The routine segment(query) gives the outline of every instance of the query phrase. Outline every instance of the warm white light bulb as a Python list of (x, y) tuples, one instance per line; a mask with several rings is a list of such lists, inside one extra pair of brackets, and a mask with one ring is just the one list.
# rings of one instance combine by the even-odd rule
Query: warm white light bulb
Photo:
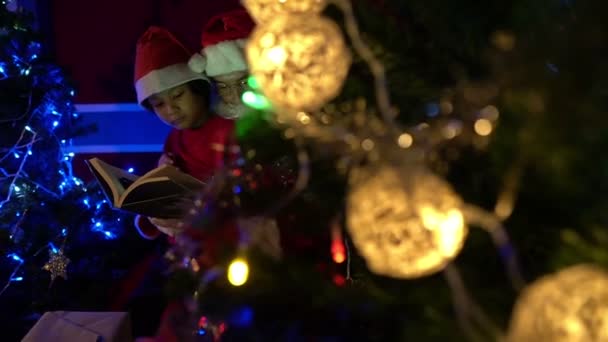
[(230, 283), (234, 286), (240, 286), (246, 283), (248, 278), (249, 272), (249, 267), (246, 261), (242, 259), (236, 259), (232, 261), (228, 269), (228, 279)]

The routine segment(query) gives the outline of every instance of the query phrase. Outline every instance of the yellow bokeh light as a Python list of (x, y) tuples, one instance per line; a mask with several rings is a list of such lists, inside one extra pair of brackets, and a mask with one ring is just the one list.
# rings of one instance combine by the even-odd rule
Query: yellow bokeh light
[(277, 67), (282, 67), (284, 64), (287, 58), (287, 54), (284, 48), (280, 46), (275, 46), (268, 50), (267, 51), (267, 55), (268, 53), (267, 59), (271, 62)]
[(267, 22), (279, 16), (283, 16), (291, 14), (319, 14), (327, 5), (327, 0), (246, 0), (241, 1), (255, 21), (259, 24)]
[(512, 194), (507, 194), (500, 196), (494, 210), (495, 214), (502, 220), (506, 219), (512, 214), (514, 207), (514, 199)]
[(374, 148), (375, 144), (374, 144), (373, 140), (369, 139), (364, 139), (361, 144), (362, 148), (366, 151), (370, 151)]
[(457, 128), (452, 126), (451, 126), (447, 125), (449, 126), (444, 127), (443, 132), (444, 136), (448, 139), (452, 139), (455, 137), (456, 137), (459, 132)]
[(492, 121), (496, 121), (499, 117), (499, 111), (496, 107), (492, 105), (487, 105), (489, 106), (486, 106), (480, 110), (480, 116), (484, 118)]
[(296, 116), (298, 121), (305, 125), (309, 123), (310, 123), (311, 119), (309, 115), (307, 113), (303, 112), (299, 112)]
[(458, 253), (459, 249), (456, 248), (462, 240), (464, 221), (462, 214), (458, 209), (451, 209), (444, 213), (440, 212), (429, 206), (425, 206), (420, 209), (420, 214), (422, 218), (423, 225), (428, 229), (433, 231), (437, 231), (440, 237), (438, 247), (440, 254), (446, 257), (453, 257)]
[(461, 200), (453, 191), (447, 182), (419, 166), (407, 166), (399, 167), (381, 163), (355, 169), (349, 177), (350, 190), (347, 199), (347, 227), (356, 248), (366, 261), (368, 267), (372, 272), (382, 275), (406, 279), (416, 278), (432, 274), (443, 269), (461, 250), (468, 232), (461, 210)]
[(270, 22), (257, 26), (249, 39), (246, 50), (251, 73), (259, 83), (262, 92), (271, 103), (282, 112), (316, 111), (340, 93), (343, 84), (348, 72), (351, 60), (350, 52), (346, 46), (340, 28), (332, 20), (319, 16), (292, 15), (290, 16), (279, 16)]
[(246, 261), (242, 259), (236, 259), (229, 264), (228, 273), (228, 279), (230, 283), (234, 286), (240, 286), (246, 283), (248, 278), (249, 272), (249, 267)]
[(556, 273), (540, 278), (526, 288), (522, 292), (514, 307), (509, 330), (508, 342), (534, 342), (538, 341), (569, 342), (608, 341), (608, 272), (598, 266), (582, 264), (566, 268)]
[(451, 101), (447, 100), (443, 100), (439, 102), (440, 111), (441, 113), (447, 115), (451, 114), (453, 111), (453, 105)]
[(398, 138), (398, 145), (403, 148), (409, 148), (413, 143), (413, 138), (410, 134), (406, 133), (402, 133)]
[(475, 131), (478, 135), (483, 136), (487, 136), (491, 133), (493, 129), (492, 124), (489, 119), (479, 119), (475, 122), (474, 127)]

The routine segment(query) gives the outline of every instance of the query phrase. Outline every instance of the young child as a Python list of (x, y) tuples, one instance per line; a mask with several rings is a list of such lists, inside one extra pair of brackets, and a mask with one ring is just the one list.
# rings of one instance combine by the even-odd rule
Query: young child
[[(204, 75), (194, 72), (187, 66), (191, 53), (169, 32), (163, 28), (152, 26), (140, 38), (137, 43), (134, 80), (138, 103), (156, 114), (160, 120), (173, 128), (166, 140), (163, 153), (158, 164), (172, 164), (181, 170), (203, 181), (208, 179), (222, 166), (227, 154), (236, 154), (238, 150), (233, 138), (234, 122), (211, 114), (209, 110), (209, 81)], [(159, 236), (161, 231), (173, 237), (182, 228), (179, 220), (138, 217), (135, 222), (141, 236), (148, 239), (153, 239)]]

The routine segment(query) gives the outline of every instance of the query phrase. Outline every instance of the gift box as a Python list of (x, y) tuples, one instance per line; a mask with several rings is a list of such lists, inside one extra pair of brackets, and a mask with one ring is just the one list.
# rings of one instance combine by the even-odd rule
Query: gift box
[(66, 341), (83, 342), (132, 342), (131, 326), (129, 314), (125, 312), (83, 312), (55, 311), (45, 313), (31, 329), (23, 339), (22, 342), (62, 342)]

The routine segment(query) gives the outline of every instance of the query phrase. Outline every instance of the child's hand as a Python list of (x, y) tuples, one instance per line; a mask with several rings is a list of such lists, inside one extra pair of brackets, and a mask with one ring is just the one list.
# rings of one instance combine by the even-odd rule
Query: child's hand
[(158, 162), (158, 166), (167, 165), (174, 165), (174, 162), (173, 155), (169, 153), (163, 153), (160, 158)]
[(153, 218), (149, 218), (149, 221), (156, 226), (158, 230), (172, 237), (174, 237), (179, 233), (184, 230), (184, 224), (182, 220), (176, 219), (167, 219)]

